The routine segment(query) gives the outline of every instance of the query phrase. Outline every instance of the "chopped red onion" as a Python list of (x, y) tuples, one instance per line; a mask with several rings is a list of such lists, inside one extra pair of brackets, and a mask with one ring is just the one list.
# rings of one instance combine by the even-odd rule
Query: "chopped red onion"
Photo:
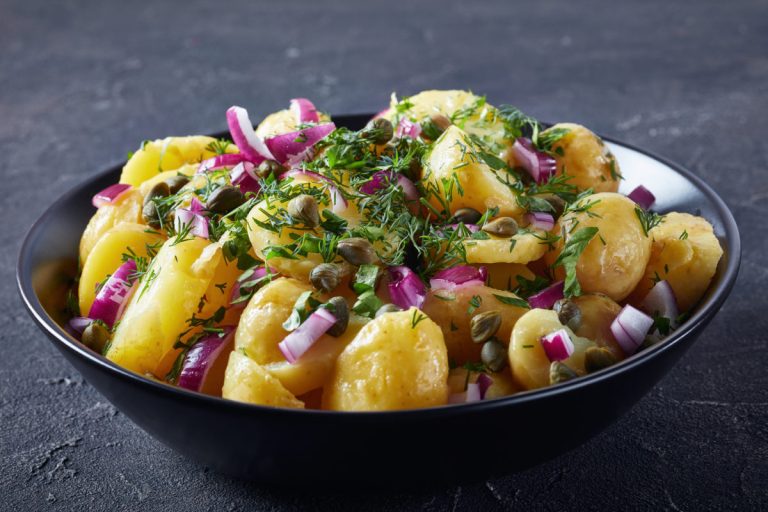
[(642, 302), (641, 307), (649, 314), (653, 315), (655, 314), (670, 319), (674, 323), (679, 314), (678, 308), (674, 291), (668, 281), (663, 280), (656, 283), (652, 289), (647, 294)]
[(448, 404), (455, 404), (475, 402), (483, 399), (480, 387), (477, 383), (469, 383), (465, 392), (450, 394), (448, 398)]
[(565, 329), (560, 329), (541, 338), (540, 342), (547, 356), (550, 361), (561, 361), (567, 359), (574, 353), (575, 349), (574, 345), (568, 333)]
[(237, 308), (244, 308), (246, 304), (244, 302), (238, 303), (232, 303), (241, 296), (240, 291), (241, 285), (261, 279), (267, 275), (268, 273), (277, 277), (278, 273), (274, 268), (270, 267), (268, 272), (266, 266), (261, 266), (253, 270), (252, 274), (248, 278), (241, 281), (239, 280), (235, 281), (230, 296), (230, 307)]
[[(472, 233), (477, 233), (480, 229), (479, 225), (474, 224), (464, 224), (462, 223), (463, 226)], [(445, 227), (453, 229), (454, 231), (459, 228), (460, 224), (459, 223), (455, 223), (453, 224), (449, 224)]]
[(402, 117), (399, 122), (395, 130), (395, 137), (401, 138), (404, 137), (409, 137), (415, 139), (420, 136), (421, 131), (421, 127), (419, 123), (415, 123), (411, 121), (406, 117)]
[(405, 201), (414, 214), (413, 208), (418, 208), (419, 193), (415, 185), (410, 179), (403, 175), (390, 170), (383, 170), (375, 173), (370, 180), (360, 187), (360, 191), (365, 194), (372, 194), (384, 188), (394, 180), (396, 180), (397, 184), (403, 191)]
[(305, 98), (296, 98), (290, 100), (290, 109), (293, 114), (298, 125), (309, 123), (319, 123), (319, 118), (316, 107), (314, 105), (311, 101)]
[(450, 283), (458, 285), (470, 281), (478, 281), (482, 284), (487, 278), (487, 268), (483, 266), (479, 267), (475, 267), (468, 265), (460, 265), (441, 270), (434, 274), (430, 282), (431, 287), (433, 281), (446, 281)]
[(426, 296), (426, 287), (417, 274), (407, 267), (402, 266), (389, 267), (390, 282), (388, 286), (391, 299), (394, 304), (404, 309), (408, 309), (411, 307), (421, 308)]
[(118, 183), (110, 186), (99, 192), (92, 197), (92, 205), (98, 208), (110, 204), (114, 204), (126, 192), (132, 188), (131, 185), (127, 184)]
[(136, 262), (132, 259), (122, 264), (108, 279), (104, 285), (100, 288), (92, 305), (88, 315), (90, 319), (103, 321), (110, 328), (119, 320), (127, 303), (131, 292), (136, 285), (132, 276), (136, 271)]
[(542, 290), (536, 294), (529, 297), (528, 302), (531, 308), (546, 309), (551, 309), (557, 301), (564, 297), (564, 281), (559, 281)]
[(256, 167), (252, 163), (247, 161), (236, 164), (230, 172), (231, 185), (239, 187), (244, 194), (248, 192), (258, 193), (260, 189), (260, 184), (252, 170)]
[(529, 224), (529, 227), (546, 231), (550, 231), (554, 227), (555, 221), (552, 215), (548, 213), (537, 212), (526, 213), (525, 218)]
[(190, 225), (189, 232), (195, 236), (207, 239), (209, 236), (209, 229), (208, 220), (201, 212), (203, 207), (196, 198), (193, 198), (193, 203), (189, 209), (179, 208), (175, 209), (174, 228), (176, 232), (180, 232), (187, 228), (184, 227)]
[(93, 319), (86, 317), (74, 317), (69, 320), (65, 326), (65, 330), (74, 337), (79, 340), (81, 337), (83, 332), (93, 321)]
[(485, 373), (481, 373), (478, 377), (476, 382), (479, 388), (481, 400), (484, 400), (488, 389), (493, 385), (493, 380), (490, 376)]
[(295, 165), (312, 157), (312, 149), (315, 144), (335, 130), (335, 124), (331, 122), (317, 125), (302, 129), (298, 131), (279, 135), (266, 139), (265, 143), (275, 160), (282, 164)]
[(232, 348), (235, 330), (233, 326), (222, 326), (223, 333), (213, 333), (201, 339), (187, 352), (177, 381), (178, 387), (200, 392), (203, 388), (210, 370), (218, 358), (227, 356)]
[(649, 330), (653, 324), (653, 319), (649, 316), (630, 305), (626, 305), (620, 312), (611, 324), (611, 331), (614, 337), (627, 355), (632, 355), (643, 342)]
[(531, 140), (524, 137), (518, 137), (512, 147), (512, 152), (518, 165), (526, 170), (538, 184), (545, 182), (556, 173), (557, 168), (555, 159), (551, 156), (535, 149)]
[(203, 173), (215, 170), (232, 167), (246, 160), (243, 154), (235, 153), (233, 154), (220, 154), (205, 160), (201, 162), (196, 173)]
[(642, 185), (639, 185), (626, 196), (635, 202), (642, 208), (646, 210), (652, 206), (656, 199), (654, 195), (646, 188)]
[(329, 329), (336, 323), (337, 319), (329, 310), (321, 307), (311, 314), (300, 326), (285, 337), (277, 346), (289, 362), (293, 364)]
[(256, 164), (260, 163), (266, 159), (274, 159), (274, 157), (263, 140), (257, 135), (249, 118), (247, 110), (238, 106), (232, 106), (227, 111), (226, 116), (231, 136), (244, 158)]

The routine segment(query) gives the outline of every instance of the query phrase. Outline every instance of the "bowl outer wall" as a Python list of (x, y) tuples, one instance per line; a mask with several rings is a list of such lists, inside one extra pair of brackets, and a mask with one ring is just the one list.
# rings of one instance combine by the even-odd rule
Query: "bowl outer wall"
[[(634, 356), (619, 365), (566, 384), (476, 404), (384, 413), (343, 413), (278, 409), (237, 403), (197, 394), (152, 381), (127, 371), (72, 341), (43, 308), (33, 285), (34, 275), (47, 262), (76, 256), (78, 238), (93, 211), (89, 201), (93, 193), (115, 182), (122, 164), (117, 165), (67, 193), (50, 207), (30, 230), (20, 252), (17, 277), (22, 297), (34, 320), (82, 375), (122, 412), (150, 434), (181, 453), (230, 475), (272, 483), (310, 482), (411, 483), (473, 480), (534, 465), (584, 442), (620, 416), (642, 397), (677, 361), (719, 309), (736, 280), (741, 250), (737, 226), (727, 206), (710, 188), (688, 170), (642, 151), (607, 139), (628, 177), (621, 189), (625, 192), (642, 182), (656, 193), (661, 209), (699, 212), (712, 222), (725, 250), (715, 281), (689, 321), (663, 343)], [(497, 456), (489, 461), (472, 441), (491, 436), (507, 441), (494, 443)], [(370, 115), (336, 116), (337, 125), (360, 128)]]

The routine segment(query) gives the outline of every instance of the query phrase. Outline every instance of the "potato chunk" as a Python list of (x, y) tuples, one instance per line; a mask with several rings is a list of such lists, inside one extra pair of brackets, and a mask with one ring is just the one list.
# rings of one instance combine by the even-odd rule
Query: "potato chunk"
[(324, 408), (335, 410), (366, 411), (409, 409), (442, 405), (447, 401), (448, 360), (442, 334), (439, 327), (425, 315), (414, 307), (407, 311), (385, 314), (368, 323), (339, 356), (335, 369), (323, 398)]
[(230, 354), (229, 360), (225, 374), (222, 394), (223, 398), (242, 402), (276, 407), (299, 408), (304, 408), (304, 403), (299, 400), (282, 385), (279, 380), (274, 377), (260, 365), (255, 362), (238, 350), (234, 350)]
[(143, 194), (139, 190), (134, 188), (121, 195), (115, 203), (101, 206), (89, 221), (81, 237), (79, 249), (80, 264), (84, 266), (91, 251), (104, 234), (114, 227), (122, 223), (142, 223)]
[[(615, 301), (620, 301), (629, 295), (641, 279), (650, 257), (651, 239), (644, 232), (635, 210), (636, 204), (621, 194), (605, 192), (586, 197), (577, 203), (574, 210), (564, 215), (558, 220), (558, 226), (563, 237), (556, 245), (555, 250), (546, 254), (547, 264), (553, 264), (562, 250), (564, 240), (566, 244), (575, 234), (588, 227), (597, 227), (598, 231), (588, 244), (580, 256), (576, 268), (577, 278), (584, 292), (603, 293)], [(562, 279), (565, 274), (563, 267), (558, 265), (556, 272), (558, 279)]]
[[(265, 139), (277, 135), (297, 131), (298, 127), (295, 115), (290, 109), (285, 109), (273, 113), (266, 116), (256, 129), (256, 134), (260, 137)], [(320, 123), (325, 123), (331, 121), (330, 117), (325, 113), (318, 111), (318, 115)]]
[[(196, 163), (216, 155), (209, 146), (215, 139), (205, 136), (186, 136), (182, 137), (169, 137), (143, 143), (140, 149), (135, 152), (125, 165), (121, 174), (120, 183), (125, 183), (137, 186), (161, 172), (177, 169), (185, 164)], [(226, 151), (231, 153), (237, 152), (236, 146), (230, 145)]]
[(540, 341), (542, 337), (564, 328), (568, 333), (574, 345), (575, 351), (571, 356), (562, 362), (582, 376), (586, 373), (584, 366), (584, 353), (588, 347), (596, 345), (589, 340), (575, 335), (569, 328), (564, 326), (559, 322), (557, 313), (551, 310), (533, 309), (524, 314), (516, 323), (513, 330), (509, 347), (509, 359), (511, 371), (515, 381), (525, 389), (532, 389), (544, 387), (550, 385), (549, 372), (551, 362), (548, 358)]
[(658, 279), (667, 280), (674, 291), (680, 312), (687, 311), (700, 300), (713, 278), (723, 251), (717, 238), (714, 234), (712, 225), (703, 218), (684, 213), (673, 212), (664, 216), (663, 222), (650, 231), (653, 242), (651, 256), (643, 277), (629, 299), (632, 304), (639, 304)]
[(548, 245), (544, 240), (547, 234), (542, 231), (534, 231), (530, 232), (519, 233), (510, 238), (503, 238), (490, 235), (490, 239), (482, 240), (468, 240), (462, 243), (465, 249), (467, 262), (474, 264), (509, 263), (525, 264), (540, 259), (547, 251)]
[(577, 305), (581, 313), (581, 325), (574, 331), (577, 335), (594, 341), (598, 346), (608, 348), (618, 361), (624, 359), (625, 353), (614, 337), (610, 329), (612, 323), (621, 310), (621, 306), (605, 295), (599, 294), (585, 294), (571, 299)]
[(595, 134), (583, 126), (571, 123), (559, 123), (542, 132), (540, 136), (544, 137), (558, 130), (567, 130), (567, 133), (554, 143), (552, 148), (557, 164), (558, 174), (566, 174), (573, 178), (567, 182), (576, 186), (582, 191), (591, 188), (596, 192), (616, 192), (619, 186), (620, 176), (619, 164), (605, 143)]

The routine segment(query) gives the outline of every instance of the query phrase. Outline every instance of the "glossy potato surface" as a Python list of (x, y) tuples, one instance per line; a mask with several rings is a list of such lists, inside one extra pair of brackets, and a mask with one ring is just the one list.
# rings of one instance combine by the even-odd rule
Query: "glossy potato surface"
[(488, 284), (490, 287), (502, 290), (513, 290), (517, 288), (519, 284), (518, 278), (523, 278), (529, 280), (535, 279), (535, 273), (524, 264), (514, 263), (495, 263), (485, 265), (488, 275)]
[(282, 385), (278, 379), (273, 376), (260, 365), (238, 350), (230, 352), (229, 361), (225, 373), (222, 394), (223, 398), (247, 403), (277, 407), (304, 408), (304, 403), (299, 400)]
[(80, 264), (84, 266), (92, 249), (103, 235), (112, 228), (122, 223), (142, 223), (143, 194), (136, 188), (127, 191), (119, 197), (116, 203), (100, 207), (90, 219), (81, 237), (79, 248)]
[[(277, 135), (292, 132), (298, 130), (297, 120), (293, 112), (289, 109), (284, 109), (268, 115), (264, 119), (258, 126), (256, 130), (256, 134), (263, 139)], [(318, 111), (318, 116), (321, 123), (329, 122), (331, 117), (322, 112)]]
[(329, 383), (324, 392), (323, 405), (327, 409), (353, 411), (395, 410), (444, 405), (447, 399), (448, 360), (442, 334), (438, 326), (418, 310), (412, 308), (407, 311), (385, 314), (369, 322), (343, 351), (339, 357)]
[(624, 359), (625, 355), (623, 350), (614, 337), (610, 329), (612, 323), (621, 310), (621, 306), (607, 296), (600, 294), (586, 294), (570, 299), (578, 306), (582, 316), (581, 326), (574, 331), (577, 335), (595, 342), (598, 346), (608, 348), (618, 360)]
[(559, 174), (566, 174), (572, 177), (567, 183), (577, 186), (581, 191), (591, 188), (596, 192), (614, 192), (618, 191), (620, 171), (618, 163), (606, 144), (595, 134), (583, 126), (572, 123), (559, 123), (541, 133), (543, 137), (555, 130), (567, 130), (566, 134), (556, 142), (552, 147)]
[(519, 233), (510, 238), (503, 238), (490, 235), (490, 239), (482, 240), (468, 240), (463, 243), (466, 253), (466, 259), (468, 263), (475, 264), (509, 263), (516, 264), (525, 264), (537, 260), (546, 254), (549, 246), (542, 240), (547, 234), (541, 230), (531, 232)]
[[(169, 137), (146, 142), (138, 149), (134, 153), (124, 166), (119, 182), (136, 186), (164, 171), (175, 170), (185, 164), (198, 163), (215, 155), (208, 146), (217, 139), (206, 136), (184, 136), (180, 137)], [(229, 145), (226, 152), (237, 152), (237, 146)]]

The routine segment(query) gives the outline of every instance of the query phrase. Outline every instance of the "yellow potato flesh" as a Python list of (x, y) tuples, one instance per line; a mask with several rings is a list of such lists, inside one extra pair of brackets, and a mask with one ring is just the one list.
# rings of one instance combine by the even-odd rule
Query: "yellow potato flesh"
[(406, 311), (384, 314), (368, 323), (346, 347), (338, 358), (333, 374), (323, 396), (323, 408), (333, 410), (365, 411), (409, 409), (442, 405), (447, 401), (448, 358), (440, 329), (435, 323), (415, 308)]
[(221, 257), (221, 250), (218, 244), (210, 244), (206, 239), (194, 238), (175, 244), (173, 239), (166, 242), (161, 248), (144, 277), (136, 284), (134, 292), (116, 329), (106, 357), (123, 367), (142, 374), (154, 371), (162, 358), (171, 349), (181, 333), (189, 327), (188, 320), (199, 311), (200, 300), (208, 287)]
[(564, 129), (569, 131), (551, 147), (557, 164), (558, 174), (566, 174), (572, 177), (567, 183), (577, 186), (581, 191), (591, 188), (596, 192), (616, 192), (619, 186), (620, 176), (619, 164), (608, 148), (600, 138), (588, 129), (580, 125), (571, 123), (559, 123), (541, 133), (542, 137), (555, 130)]
[(98, 208), (86, 227), (81, 237), (79, 249), (80, 262), (82, 266), (86, 264), (89, 254), (102, 236), (112, 228), (124, 222), (133, 223), (142, 223), (143, 194), (137, 189), (133, 188), (121, 195), (114, 204), (105, 205)]
[(260, 365), (238, 350), (230, 352), (229, 361), (225, 373), (222, 391), (222, 398), (247, 403), (279, 407), (294, 408), (304, 408), (304, 404), (282, 386), (279, 380), (274, 377)]
[[(289, 109), (284, 109), (266, 116), (262, 122), (258, 126), (256, 130), (256, 134), (263, 139), (277, 135), (292, 132), (298, 130), (297, 120), (293, 112)], [(318, 115), (320, 123), (325, 123), (331, 120), (327, 114), (318, 111)]]
[(519, 233), (510, 238), (502, 238), (491, 235), (489, 240), (468, 240), (462, 243), (465, 249), (467, 262), (473, 264), (510, 263), (525, 264), (537, 260), (545, 255), (549, 246), (544, 240), (548, 234), (542, 231), (534, 231), (530, 232)]
[(571, 299), (578, 307), (581, 313), (581, 325), (574, 331), (577, 335), (595, 342), (598, 346), (608, 348), (618, 360), (624, 359), (625, 353), (611, 332), (610, 327), (614, 320), (621, 310), (621, 306), (605, 295), (599, 294), (586, 294)]
[(485, 265), (488, 275), (488, 285), (493, 288), (512, 291), (518, 287), (520, 283), (519, 278), (523, 278), (527, 280), (531, 280), (535, 279), (535, 274), (525, 264), (513, 263), (494, 263)]
[(94, 247), (82, 270), (79, 282), (78, 294), (80, 311), (83, 316), (87, 316), (96, 295), (96, 286), (123, 264), (122, 255), (134, 253), (136, 257), (147, 258), (147, 250), (149, 246), (157, 250), (165, 237), (155, 233), (148, 233), (145, 225), (130, 223), (121, 223), (111, 229), (101, 237)]

